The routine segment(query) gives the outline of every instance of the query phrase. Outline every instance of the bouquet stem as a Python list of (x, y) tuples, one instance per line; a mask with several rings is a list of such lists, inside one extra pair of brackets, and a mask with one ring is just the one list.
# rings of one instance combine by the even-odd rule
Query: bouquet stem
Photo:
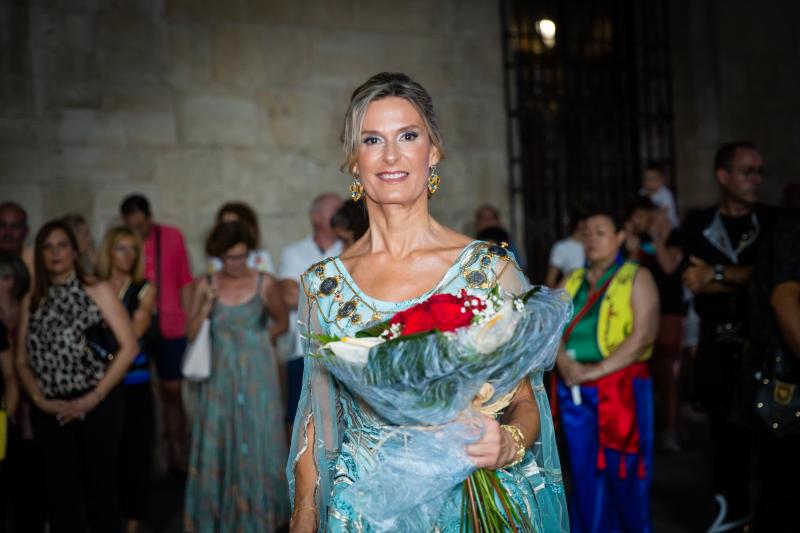
[(496, 471), (485, 469), (478, 469), (465, 480), (462, 487), (462, 502), (461, 533), (502, 533), (510, 530), (516, 533), (527, 533), (533, 530), (517, 504), (510, 499), (508, 494), (501, 484)]

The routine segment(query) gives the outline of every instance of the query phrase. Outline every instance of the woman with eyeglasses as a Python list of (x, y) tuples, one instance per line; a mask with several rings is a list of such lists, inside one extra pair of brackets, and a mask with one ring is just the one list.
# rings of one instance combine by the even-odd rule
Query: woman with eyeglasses
[(137, 353), (136, 341), (129, 317), (108, 283), (85, 276), (80, 265), (78, 243), (69, 225), (56, 219), (44, 225), (37, 234), (34, 247), (35, 272), (33, 289), (24, 301), (20, 321), (16, 365), (20, 379), (33, 404), (32, 420), (34, 435), (43, 455), (47, 509), (51, 532), (118, 531), (120, 518), (116, 470), (124, 409), (124, 397), (118, 386)]
[(288, 522), (288, 487), (283, 467), (287, 453), (283, 409), (278, 376), (278, 368), (273, 349), (274, 340), (288, 329), (288, 316), (276, 278), (247, 266), (248, 255), (256, 245), (252, 231), (240, 222), (218, 223), (206, 242), (207, 255), (221, 258), (222, 270), (196, 282), (190, 299), (187, 338), (196, 339), (204, 319), (210, 318), (211, 356), (211, 377), (199, 384), (186, 493), (184, 530), (189, 531), (274, 531)]
[(119, 485), (121, 510), (126, 523), (126, 533), (136, 533), (146, 511), (153, 466), (154, 444), (154, 405), (149, 366), (150, 361), (145, 349), (145, 341), (155, 309), (156, 289), (144, 277), (144, 255), (142, 242), (133, 231), (124, 226), (116, 226), (106, 233), (98, 255), (97, 271), (100, 278), (108, 282), (132, 319), (135, 335), (139, 342), (138, 353), (123, 380), (123, 388), (126, 404), (119, 464)]

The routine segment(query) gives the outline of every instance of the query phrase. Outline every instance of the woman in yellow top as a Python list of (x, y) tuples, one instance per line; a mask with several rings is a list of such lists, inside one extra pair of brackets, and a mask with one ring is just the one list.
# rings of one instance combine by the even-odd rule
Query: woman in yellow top
[(565, 433), (573, 480), (570, 523), (574, 533), (632, 532), (643, 533), (651, 531), (649, 512), (649, 491), (652, 463), (652, 388), (647, 363), (657, 331), (659, 308), (657, 288), (649, 271), (621, 258), (620, 249), (625, 240), (625, 233), (620, 221), (610, 211), (596, 209), (587, 216), (584, 239), (587, 267), (576, 270), (561, 282), (573, 298), (575, 314), (563, 337), (557, 364), (560, 376), (557, 389), (562, 428)]

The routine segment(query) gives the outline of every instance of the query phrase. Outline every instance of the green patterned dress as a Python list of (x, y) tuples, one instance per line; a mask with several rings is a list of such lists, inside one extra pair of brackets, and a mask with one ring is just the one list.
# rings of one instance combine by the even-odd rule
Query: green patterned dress
[(229, 531), (242, 532), (269, 532), (287, 523), (289, 518), (288, 489), (284, 470), (287, 448), (283, 423), (284, 417), (275, 358), (266, 326), (266, 310), (259, 296), (262, 281), (260, 277), (258, 292), (246, 303), (234, 307), (217, 303), (211, 315), (212, 363), (211, 378), (198, 386), (197, 408), (194, 420), (190, 465), (185, 498), (185, 530), (200, 532)]

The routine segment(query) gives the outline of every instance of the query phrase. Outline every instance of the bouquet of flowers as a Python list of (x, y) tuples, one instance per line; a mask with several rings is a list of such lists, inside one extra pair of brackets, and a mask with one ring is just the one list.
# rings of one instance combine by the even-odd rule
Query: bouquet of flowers
[(461, 531), (483, 532), (532, 530), (524, 514), (509, 497), (494, 470), (477, 469), (464, 450), (466, 445), (479, 439), (484, 429), (478, 411), (496, 417), (509, 405), (521, 380), (536, 371), (552, 368), (563, 327), (571, 312), (571, 302), (564, 294), (537, 287), (520, 296), (507, 295), (496, 288), (483, 296), (465, 289), (458, 294), (438, 294), (346, 339), (316, 334), (317, 355), (331, 374), (387, 422), (395, 424), (379, 444), (375, 466), (341, 495), (376, 531), (431, 530), (451, 489), (462, 483)]

